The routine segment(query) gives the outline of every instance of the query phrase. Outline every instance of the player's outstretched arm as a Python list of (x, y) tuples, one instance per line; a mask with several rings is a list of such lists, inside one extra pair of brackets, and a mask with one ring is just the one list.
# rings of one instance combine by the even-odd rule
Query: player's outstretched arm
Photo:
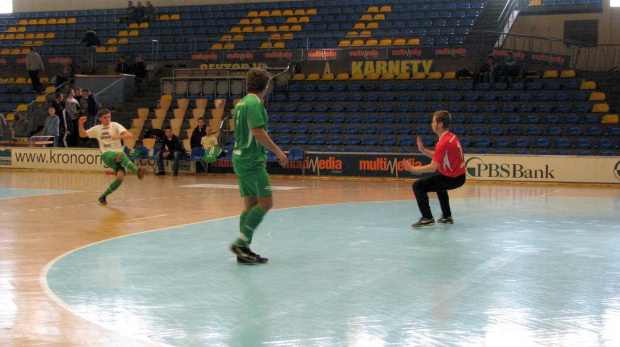
[(287, 156), (282, 151), (271, 139), (263, 128), (258, 127), (251, 130), (253, 135), (261, 145), (275, 153), (279, 159), (280, 166), (285, 166), (287, 163)]
[(79, 133), (80, 137), (84, 138), (88, 137), (88, 135), (85, 130), (84, 127), (84, 125), (87, 120), (87, 116), (81, 116), (78, 121)]
[(114, 140), (121, 140), (130, 139), (134, 138), (134, 135), (130, 132), (126, 130), (127, 131), (123, 131), (119, 136), (116, 136), (114, 135), (110, 137)]

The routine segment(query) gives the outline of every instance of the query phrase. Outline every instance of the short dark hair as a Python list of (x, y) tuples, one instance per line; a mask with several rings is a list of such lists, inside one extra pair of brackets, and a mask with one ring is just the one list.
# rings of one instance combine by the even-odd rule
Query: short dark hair
[(448, 111), (444, 110), (439, 110), (441, 111), (436, 111), (433, 116), (436, 118), (436, 123), (443, 123), (443, 128), (448, 129), (451, 123), (451, 115)]
[(108, 108), (104, 108), (99, 111), (98, 117), (100, 117), (107, 114), (111, 114), (111, 112)]
[(164, 129), (164, 131), (169, 130), (173, 131), (171, 130), (173, 129), (169, 126), (166, 126)]
[(262, 93), (266, 88), (269, 82), (270, 77), (268, 72), (263, 69), (255, 68), (250, 69), (246, 75), (246, 88), (248, 93), (256, 93), (254, 94)]

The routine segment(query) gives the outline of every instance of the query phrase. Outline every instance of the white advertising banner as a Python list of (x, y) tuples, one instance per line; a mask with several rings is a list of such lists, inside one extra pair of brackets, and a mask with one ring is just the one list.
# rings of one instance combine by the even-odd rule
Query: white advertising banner
[(620, 184), (620, 157), (576, 156), (546, 156), (524, 155), (486, 155), (466, 154), (465, 159), (467, 174), (467, 179), (476, 180), (501, 181), (544, 182), (605, 183), (613, 183)]

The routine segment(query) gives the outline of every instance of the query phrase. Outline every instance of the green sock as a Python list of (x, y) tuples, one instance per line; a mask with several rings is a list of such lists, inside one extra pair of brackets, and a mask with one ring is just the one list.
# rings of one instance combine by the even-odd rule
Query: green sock
[(247, 214), (245, 218), (245, 223), (241, 227), (241, 233), (245, 237), (244, 241), (248, 244), (251, 244), (253, 234), (255, 230), (261, 222), (266, 213), (266, 212), (261, 209), (257, 206), (254, 206)]
[(121, 185), (123, 181), (118, 179), (116, 179), (116, 180), (112, 182), (105, 192), (103, 193), (101, 197), (105, 197), (110, 194), (114, 191)]
[(241, 232), (243, 230), (243, 226), (244, 226), (247, 219), (248, 212), (244, 211), (243, 211), (240, 216), (240, 221), (239, 228), (240, 232), (239, 236), (235, 241), (235, 244), (240, 245), (245, 245), (249, 243), (244, 240), (246, 238), (245, 237)]
[(124, 167), (137, 174), (138, 173), (138, 169), (137, 168), (129, 158), (124, 154), (121, 155), (121, 160), (120, 164)]

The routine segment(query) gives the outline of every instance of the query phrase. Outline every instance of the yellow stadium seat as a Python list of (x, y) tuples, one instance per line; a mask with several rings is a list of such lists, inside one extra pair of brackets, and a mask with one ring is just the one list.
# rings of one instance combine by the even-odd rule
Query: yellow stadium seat
[(40, 95), (36, 97), (35, 102), (37, 103), (41, 103), (46, 102), (46, 97), (44, 95)]
[(292, 40), (294, 36), (293, 37), (293, 33), (283, 33), (281, 39), (284, 40)]
[(572, 78), (576, 77), (576, 73), (575, 70), (569, 69), (571, 70), (562, 70), (560, 74), (560, 77), (563, 78)]
[(0, 40), (4, 39), (5, 37), (5, 35), (4, 34), (0, 34)]
[(15, 34), (10, 33), (5, 35), (5, 39), (13, 39), (15, 38)]
[(239, 27), (232, 27), (230, 30), (231, 33), (239, 33), (241, 32), (241, 28)]
[(282, 14), (280, 10), (274, 10), (271, 12), (271, 16), (282, 16)]
[(139, 28), (139, 27), (138, 23), (130, 23), (127, 28), (131, 29), (135, 29)]
[(277, 32), (278, 30), (277, 26), (273, 26), (274, 25), (270, 26), (267, 26), (266, 31), (267, 32)]
[(109, 53), (116, 53), (117, 51), (117, 47), (115, 46), (111, 46), (107, 48), (106, 52)]
[(280, 41), (279, 42), (275, 42), (273, 45), (273, 48), (277, 49), (281, 49), (285, 48), (285, 43)]
[(257, 11), (249, 11), (247, 15), (247, 17), (258, 17), (259, 15)]
[(363, 80), (365, 77), (363, 73), (353, 73), (351, 77), (351, 80)]
[(18, 21), (17, 25), (28, 25), (28, 20), (24, 19), (22, 19)]
[(306, 11), (306, 15), (317, 15), (317, 10), (315, 9), (307, 9)]
[(250, 23), (252, 25), (258, 25), (262, 24), (262, 19), (260, 18), (253, 18)]
[(592, 93), (589, 98), (590, 101), (604, 101), (606, 100), (606, 96), (604, 92), (592, 92)]
[(366, 27), (364, 23), (356, 23), (353, 27), (354, 30), (362, 30), (366, 29)]
[(224, 43), (223, 49), (228, 50), (233, 50), (235, 47), (234, 43), (226, 43), (225, 45)]
[(400, 72), (396, 77), (396, 79), (404, 80), (405, 79), (410, 79), (411, 77), (410, 73), (408, 72)]
[(304, 16), (305, 14), (305, 13), (304, 9), (296, 9), (293, 14), (295, 16)]
[(43, 39), (45, 38), (45, 34), (43, 33), (36, 33), (35, 36), (36, 39)]
[(22, 46), (32, 46), (33, 44), (33, 42), (28, 40), (24, 41), (23, 41), (21, 45)]
[(376, 13), (373, 17), (373, 20), (377, 21), (381, 21), (385, 20), (385, 15), (381, 13), (377, 14)]
[(55, 33), (53, 32), (47, 32), (49, 33), (45, 33), (45, 38), (47, 39), (51, 39), (55, 37)]
[(365, 77), (365, 79), (370, 80), (376, 80), (380, 79), (380, 75), (378, 73), (374, 72), (369, 72)]
[(242, 34), (237, 34), (232, 37), (232, 41), (243, 41), (244, 39), (244, 35)]
[(159, 21), (166, 21), (170, 19), (170, 18), (168, 14), (161, 14), (163, 15), (159, 15), (158, 18)]
[(352, 41), (351, 46), (356, 47), (360, 47), (364, 46), (365, 43), (364, 40), (358, 39), (357, 40), (353, 40), (353, 43)]
[(415, 80), (426, 79), (426, 74), (423, 72), (415, 72), (411, 78)]
[(57, 20), (57, 24), (65, 24), (67, 23), (67, 19), (65, 18), (60, 18)]
[(593, 107), (592, 112), (597, 113), (605, 113), (609, 112), (609, 105), (604, 103), (600, 103), (602, 104), (595, 104)]
[(102, 46), (98, 46), (100, 47), (97, 47), (96, 52), (99, 53), (105, 53), (106, 51), (106, 47)]
[(278, 27), (278, 31), (282, 32), (283, 31), (290, 31), (290, 29), (288, 25), (282, 25)]
[(363, 37), (368, 38), (366, 37), (371, 37), (371, 31), (365, 30), (360, 32), (359, 37)]
[(364, 46), (376, 46), (378, 45), (378, 41), (375, 39), (369, 39), (365, 42)]
[(321, 80), (323, 80), (330, 81), (335, 79), (335, 75), (332, 73), (328, 73), (324, 74), (321, 78)]
[(257, 15), (260, 17), (269, 17), (270, 15), (269, 11), (268, 10), (264, 10), (262, 11)]
[(265, 32), (265, 27), (263, 26), (258, 26), (254, 27), (254, 32)]
[(221, 36), (220, 41), (230, 41), (232, 39), (231, 35), (222, 35), (222, 38)]
[(319, 74), (317, 73), (311, 73), (307, 75), (306, 80), (319, 80), (320, 78)]
[(33, 42), (33, 46), (41, 46), (43, 45), (43, 41), (39, 40), (37, 40)]
[(240, 20), (239, 20), (238, 24), (241, 25), (250, 25), (250, 21), (249, 18), (244, 18)]
[(13, 121), (15, 120), (14, 115), (13, 113), (9, 113), (9, 115), (8, 113), (5, 119), (7, 121)]
[(269, 36), (270, 40), (274, 41), (275, 40), (279, 40), (281, 39), (281, 35), (278, 33), (274, 33)]
[(37, 20), (37, 24), (40, 25), (44, 25), (48, 24), (46, 19), (42, 18), (42, 19)]
[(437, 79), (441, 79), (442, 77), (442, 73), (440, 72), (430, 72), (430, 73), (427, 78), (428, 79), (432, 79), (430, 80)]
[(222, 48), (223, 48), (221, 43), (215, 43), (211, 46), (211, 50), (222, 50)]
[(366, 28), (367, 29), (378, 29), (378, 23), (374, 22), (369, 22), (371, 23), (367, 23)]
[(290, 31), (301, 31), (302, 29), (301, 25), (297, 25), (299, 24), (295, 25), (294, 25), (290, 27)]
[(37, 20), (35, 19), (29, 19), (28, 21), (28, 25), (35, 25), (37, 24)]
[(382, 73), (381, 78), (383, 80), (391, 80), (395, 78), (395, 76), (393, 72), (387, 72), (383, 74)]
[(350, 77), (348, 73), (340, 73), (338, 74), (337, 74), (335, 79), (338, 80), (348, 80)]
[(18, 105), (15, 109), (15, 111), (28, 111), (28, 105), (24, 104), (22, 104)]
[(592, 89), (596, 89), (596, 83), (593, 81), (585, 81), (581, 83), (581, 88), (579, 89), (584, 89), (588, 90)]
[(282, 16), (293, 16), (293, 11), (290, 9), (286, 9), (282, 11)]
[(392, 10), (391, 6), (387, 5), (383, 6), (379, 9), (379, 12), (391, 12)]
[(361, 21), (371, 21), (373, 17), (371, 16), (373, 15), (366, 14), (364, 16), (363, 14), (360, 18)]
[(368, 8), (367, 12), (370, 13), (374, 13), (379, 12), (379, 8), (376, 6), (372, 6)]
[(22, 50), (21, 48), (20, 54), (29, 54), (30, 52), (30, 48), (23, 48)]
[(10, 53), (10, 49), (8, 49), (4, 48), (6, 49), (1, 49), (0, 51), (0, 55), (9, 55)]
[(359, 37), (359, 33), (356, 31), (349, 31), (351, 32), (346, 32), (348, 33), (344, 36), (347, 37)]
[(5, 31), (10, 32), (17, 32), (17, 28), (15, 27), (10, 27)]
[(604, 124), (617, 124), (620, 122), (618, 114), (608, 114), (604, 116), (603, 115), (602, 122)]
[(72, 17), (73, 18), (68, 18), (66, 22), (66, 24), (75, 24), (76, 22), (76, 18)]
[(118, 39), (118, 44), (128, 44), (128, 39), (126, 38), (122, 38)]
[(180, 20), (180, 15), (178, 14), (174, 14), (170, 15), (170, 20)]
[(285, 22), (288, 23), (297, 23), (298, 21), (297, 22), (297, 17), (288, 17)]
[(379, 46), (391, 46), (392, 44), (392, 40), (388, 38), (389, 39), (381, 39), (380, 43), (379, 41)]
[(456, 73), (453, 71), (449, 71), (451, 72), (446, 72), (443, 77), (443, 79), (455, 79), (456, 77)]
[(107, 40), (106, 43), (106, 44), (110, 45), (114, 45), (117, 44), (117, 39), (115, 38), (111, 38)]
[(310, 22), (310, 20), (308, 16), (301, 16), (303, 17), (299, 17), (298, 22), (301, 23), (306, 23)]
[(296, 73), (295, 75), (294, 73), (292, 80), (305, 80), (305, 74), (301, 73)]
[(128, 31), (124, 30), (120, 31), (117, 35), (118, 36), (125, 37), (123, 36), (128, 36)]
[(35, 34), (33, 33), (26, 33), (25, 35), (25, 39), (33, 39), (35, 38)]
[(543, 78), (558, 78), (559, 76), (559, 74), (557, 70), (545, 70), (543, 74)]
[(253, 27), (249, 26), (245, 26), (247, 27), (243, 27), (241, 31), (243, 33), (252, 33), (253, 31)]
[(149, 28), (149, 24), (148, 22), (144, 22), (139, 24), (139, 28)]
[(19, 33), (15, 35), (15, 39), (21, 40), (25, 39), (25, 34), (23, 33)]
[(265, 42), (261, 43), (261, 44), (259, 48), (262, 49), (268, 49), (272, 48), (272, 43), (268, 42)]
[(12, 55), (21, 54), (21, 50), (18, 48), (13, 48), (12, 50), (11, 48), (11, 53)]
[(420, 40), (417, 38), (411, 38), (407, 41), (406, 45), (418, 45), (420, 44)]

